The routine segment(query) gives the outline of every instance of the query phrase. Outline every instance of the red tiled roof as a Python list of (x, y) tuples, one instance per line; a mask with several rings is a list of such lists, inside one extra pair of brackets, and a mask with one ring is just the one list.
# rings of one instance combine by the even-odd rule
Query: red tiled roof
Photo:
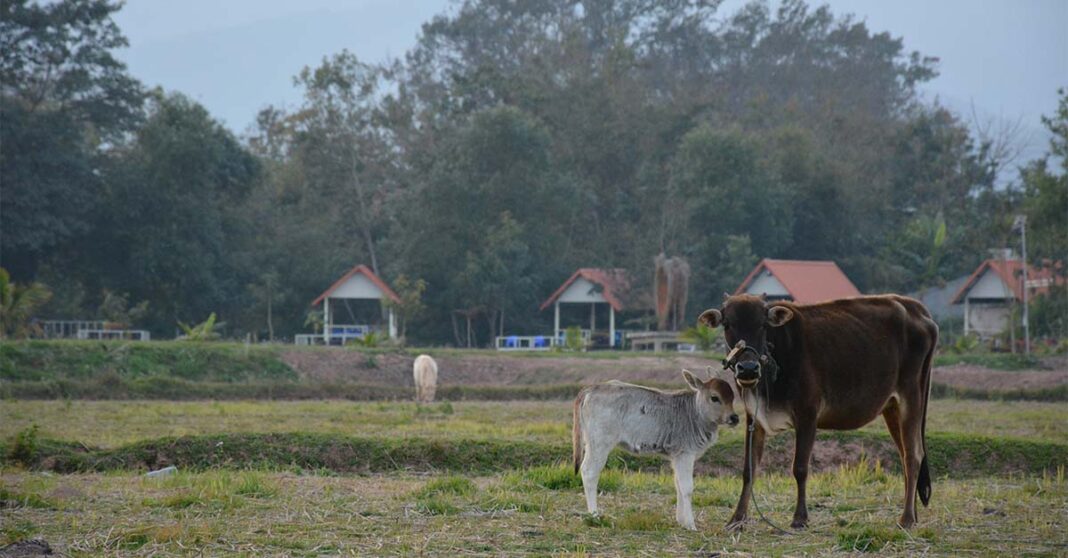
[(357, 274), (363, 274), (374, 284), (388, 297), (395, 302), (400, 302), (399, 296), (366, 265), (361, 264), (352, 268), (311, 303), (311, 306), (317, 306), (326, 298), (352, 277)]
[(860, 292), (833, 261), (811, 261), (763, 259), (752, 271), (741, 284), (734, 294), (742, 294), (754, 279), (765, 269), (778, 280), (797, 303), (806, 304), (835, 299), (859, 296)]
[[(998, 259), (987, 259), (979, 266), (957, 292), (952, 300), (953, 305), (963, 303), (964, 297), (984, 274), (987, 269), (994, 271), (1013, 294), (1016, 300), (1022, 301), (1023, 297), (1022, 284), (1022, 261), (1017, 259), (1008, 260)], [(1039, 269), (1028, 264), (1028, 281), (1034, 294), (1043, 294), (1049, 291), (1049, 285), (1059, 282), (1055, 276), (1054, 271), (1050, 265)], [(1043, 285), (1036, 287), (1034, 281)]]
[(602, 287), (602, 295), (615, 311), (623, 311), (622, 301), (629, 288), (629, 281), (625, 270), (617, 268), (604, 269), (598, 268), (580, 268), (571, 276), (541, 305), (539, 310), (544, 310), (555, 302), (575, 280), (581, 277)]

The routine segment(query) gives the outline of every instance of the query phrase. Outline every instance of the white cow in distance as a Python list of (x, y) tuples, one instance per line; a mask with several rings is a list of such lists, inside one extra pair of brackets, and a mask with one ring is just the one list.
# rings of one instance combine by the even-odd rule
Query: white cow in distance
[(413, 366), (413, 374), (416, 391), (416, 401), (419, 403), (428, 403), (433, 401), (435, 396), (438, 371), (437, 365), (433, 358), (426, 354), (422, 354), (416, 357)]
[(582, 389), (574, 402), (573, 425), (573, 459), (576, 473), (581, 473), (589, 513), (598, 514), (597, 495), (599, 476), (612, 449), (618, 445), (634, 453), (655, 453), (667, 456), (672, 464), (677, 495), (676, 519), (684, 528), (696, 529), (692, 508), (693, 465), (717, 439), (717, 429), (720, 424), (738, 425), (739, 419), (733, 410), (734, 394), (730, 385), (722, 379), (714, 378), (703, 383), (687, 370), (682, 371), (689, 388), (670, 392), (617, 381), (612, 381)]

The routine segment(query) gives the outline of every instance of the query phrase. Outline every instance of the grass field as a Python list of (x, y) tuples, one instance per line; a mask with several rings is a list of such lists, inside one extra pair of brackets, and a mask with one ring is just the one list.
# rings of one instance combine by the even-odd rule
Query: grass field
[[(903, 490), (895, 451), (880, 419), (860, 432), (820, 433), (809, 483), (811, 529), (785, 537), (754, 521), (739, 535), (722, 530), (740, 490), (741, 429), (725, 429), (700, 464), (695, 501), (699, 532), (685, 532), (674, 525), (672, 480), (663, 460), (614, 454), (601, 480), (603, 518), (586, 516), (578, 477), (569, 470), (571, 395), (579, 387), (573, 370), (635, 368), (628, 354), (587, 354), (578, 365), (550, 355), (501, 356), (487, 351), (441, 351), (455, 363), (506, 367), (525, 361), (531, 377), (557, 383), (444, 386), (451, 401), (420, 407), (397, 399), (410, 397), (410, 389), (395, 380), (410, 376), (406, 356), (389, 349), (351, 353), (352, 378), (392, 378), (395, 384), (372, 385), (365, 379), (308, 379), (283, 362), (282, 348), (233, 345), (62, 343), (0, 343), (0, 464), (0, 545), (40, 537), (62, 554), (78, 556), (262, 555), (297, 556), (344, 555), (857, 555), (1068, 555), (1068, 484), (1068, 407), (1062, 402), (932, 399), (928, 427), (934, 493), (931, 508), (921, 509), (919, 527), (906, 532), (896, 527)], [(792, 511), (795, 481), (788, 475), (791, 435), (773, 438), (757, 486), (758, 503), (774, 520), (787, 525)], [(177, 475), (150, 480), (143, 471), (173, 464), (180, 468)], [(388, 401), (275, 400), (271, 399), (345, 397)], [(1014, 359), (986, 363), (1009, 370), (1023, 366)], [(492, 401), (511, 397), (546, 400)]]
[[(0, 440), (5, 440), (36, 423), (41, 437), (82, 443), (89, 446), (111, 447), (148, 438), (240, 432), (304, 432), (397, 438), (426, 437), (437, 439), (489, 438), (545, 442), (568, 442), (570, 438), (571, 405), (569, 401), (461, 402), (439, 403), (423, 408), (404, 402), (291, 401), (187, 402), (145, 401), (5, 401), (0, 404)], [(1068, 406), (1060, 403), (952, 400), (938, 399), (930, 402), (928, 432), (1003, 437), (1068, 444)], [(723, 429), (720, 441), (740, 439), (742, 429)], [(886, 433), (881, 419), (865, 428), (871, 432)]]
[[(172, 435), (241, 453), (241, 433), (292, 433), (275, 441), (289, 448), (248, 445), (250, 452), (312, 451), (312, 445), (352, 437), (392, 444), (383, 459), (399, 461), (369, 474), (339, 474), (328, 467), (294, 467), (270, 460), (251, 469), (228, 457), (202, 467), (181, 465), (178, 475), (154, 480), (128, 468), (120, 457), (102, 473), (59, 474), (25, 469), (10, 460), (0, 470), (0, 544), (39, 536), (71, 555), (383, 555), (668, 555), (691, 554), (822, 555), (873, 552), (896, 555), (1062, 555), (1068, 551), (1068, 485), (1064, 479), (1068, 440), (1068, 408), (1058, 403), (956, 401), (932, 400), (929, 431), (937, 455), (932, 508), (921, 509), (919, 527), (907, 532), (893, 526), (900, 509), (902, 480), (892, 460), (887, 468), (861, 453), (849, 454), (844, 465), (826, 466), (809, 482), (811, 529), (785, 537), (754, 521), (743, 534), (727, 534), (722, 528), (740, 491), (740, 482), (728, 463), (698, 479), (695, 501), (699, 533), (682, 531), (673, 524), (673, 485), (667, 469), (623, 470), (643, 463), (617, 460), (601, 479), (603, 519), (585, 516), (579, 480), (566, 466), (570, 411), (567, 402), (455, 402), (418, 408), (412, 403), (20, 401), (0, 401), (0, 433), (10, 457), (15, 437), (36, 423), (42, 447), (57, 442), (112, 449)], [(760, 505), (776, 522), (789, 523), (795, 486), (780, 457), (756, 485)], [(1009, 467), (994, 475), (981, 470), (985, 462), (999, 460), (1010, 443), (1023, 444), (1025, 461), (1053, 448), (1053, 465), (1038, 470)], [(741, 431), (727, 429), (709, 456), (738, 455)], [(954, 451), (989, 451), (957, 466), (946, 463), (946, 444), (964, 439)], [(402, 452), (405, 447), (440, 458), (411, 465)], [(515, 459), (496, 472), (479, 458), (488, 451), (493, 459)], [(882, 424), (874, 423), (862, 439), (886, 439)], [(345, 445), (357, 454), (368, 446)], [(155, 455), (151, 443), (138, 451)], [(786, 452), (781, 442), (768, 451)]]
[[(4, 473), (1, 541), (41, 537), (74, 556), (127, 555), (449, 555), (822, 555), (872, 552), (884, 555), (1063, 555), (1068, 549), (1065, 530), (1068, 487), (1062, 474), (1031, 478), (993, 478), (980, 481), (937, 480), (931, 508), (921, 509), (919, 527), (907, 532), (894, 527), (900, 504), (901, 479), (862, 462), (809, 480), (810, 529), (784, 537), (753, 521), (742, 534), (728, 534), (722, 529), (741, 486), (737, 478), (699, 478), (694, 499), (699, 532), (687, 532), (673, 525), (673, 485), (668, 475), (615, 472), (602, 479), (604, 518), (586, 516), (577, 479), (563, 467), (545, 467), (488, 477), (385, 475), (339, 477), (244, 471), (215, 471), (153, 479), (131, 474), (46, 476), (27, 472)], [(793, 479), (776, 475), (761, 477), (757, 487), (761, 505), (774, 521), (787, 524), (792, 510)]]

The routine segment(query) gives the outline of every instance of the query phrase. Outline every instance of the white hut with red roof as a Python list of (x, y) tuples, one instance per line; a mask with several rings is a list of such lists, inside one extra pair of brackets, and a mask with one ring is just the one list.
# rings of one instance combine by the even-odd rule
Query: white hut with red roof
[[(373, 331), (382, 331), (382, 325), (374, 323), (354, 323), (362, 320), (357, 317), (364, 315), (354, 310), (352, 301), (377, 301), (381, 304), (387, 301), (400, 302), (398, 295), (367, 266), (361, 264), (352, 268), (337, 280), (311, 303), (312, 307), (323, 305), (323, 332), (321, 336), (323, 344), (344, 344), (348, 339), (361, 338)], [(386, 308), (387, 325), (385, 329), (390, 337), (396, 337), (396, 322), (393, 308)], [(316, 341), (313, 336), (297, 335), (297, 344), (311, 344)], [(337, 315), (346, 316), (350, 323), (343, 322), (337, 323)]]
[[(953, 297), (952, 304), (964, 304), (964, 334), (975, 333), (983, 340), (1002, 334), (1007, 331), (1012, 314), (1012, 306), (1024, 302), (1023, 265), (1021, 260), (1010, 256), (1005, 258), (994, 258), (983, 261)], [(1028, 265), (1027, 280), (1028, 298), (1032, 299), (1046, 293), (1058, 281), (1053, 266), (1038, 268)]]
[(617, 340), (615, 319), (616, 313), (625, 310), (623, 302), (627, 295), (630, 284), (625, 270), (617, 268), (580, 268), (574, 273), (553, 293), (541, 305), (540, 310), (544, 310), (550, 306), (554, 306), (554, 338), (558, 343), (562, 333), (560, 319), (560, 304), (590, 304), (589, 336), (593, 335), (597, 327), (596, 312), (598, 305), (606, 305), (608, 310), (608, 346), (615, 347), (621, 344)]

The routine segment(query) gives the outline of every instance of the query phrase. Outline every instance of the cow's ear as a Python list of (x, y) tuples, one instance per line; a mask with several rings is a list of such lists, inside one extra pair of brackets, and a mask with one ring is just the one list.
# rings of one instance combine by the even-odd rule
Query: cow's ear
[(702, 384), (689, 370), (683, 369), (682, 373), (687, 383), (692, 389), (696, 391), (700, 389)]
[(698, 322), (705, 325), (710, 328), (717, 328), (722, 322), (722, 313), (717, 309), (708, 309), (701, 314), (698, 318)]
[(773, 327), (779, 327), (790, 321), (794, 316), (794, 311), (788, 307), (777, 305), (773, 305), (768, 308), (767, 312), (768, 324)]

